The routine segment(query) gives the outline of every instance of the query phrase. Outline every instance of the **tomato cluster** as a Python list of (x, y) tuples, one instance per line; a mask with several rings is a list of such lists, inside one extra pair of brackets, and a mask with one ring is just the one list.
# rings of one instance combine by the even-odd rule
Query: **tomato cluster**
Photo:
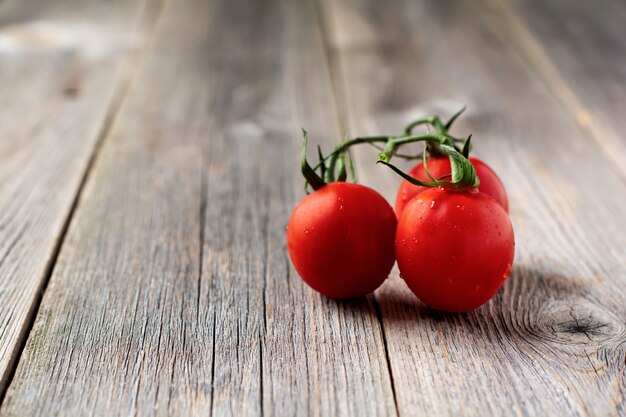
[[(364, 297), (384, 283), (396, 260), (402, 277), (413, 293), (429, 307), (448, 312), (464, 312), (478, 307), (487, 302), (500, 288), (510, 273), (514, 256), (514, 233), (508, 214), (508, 200), (504, 186), (494, 171), (485, 163), (469, 155), (471, 137), (463, 140), (451, 136), (447, 131), (460, 112), (444, 125), (437, 116), (421, 119), (409, 125), (400, 136), (385, 136), (353, 139), (343, 143), (326, 156), (319, 152), (320, 163), (312, 168), (306, 160), (306, 132), (302, 156), (302, 171), (308, 185), (314, 190), (297, 205), (287, 226), (287, 247), (294, 266), (301, 278), (316, 291), (333, 298)], [(378, 160), (405, 178), (397, 192), (395, 211), (379, 193), (368, 187), (346, 181), (350, 147), (361, 143), (384, 144)], [(394, 156), (422, 160), (407, 174), (388, 162)], [(401, 155), (398, 149), (412, 142), (424, 142), (426, 146), (422, 155)], [(435, 129), (436, 133), (412, 135), (413, 128), (424, 123)], [(462, 142), (463, 148), (456, 147)]]

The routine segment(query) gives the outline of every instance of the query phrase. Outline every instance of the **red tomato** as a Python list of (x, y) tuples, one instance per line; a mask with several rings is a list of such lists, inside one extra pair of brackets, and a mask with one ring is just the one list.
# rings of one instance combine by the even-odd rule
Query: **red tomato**
[(456, 191), (440, 188), (431, 188), (415, 196), (406, 206), (399, 220), (396, 236), (396, 255), (401, 275), (409, 287), (424, 304), (435, 309), (451, 312), (463, 312), (479, 307), (490, 299), (502, 285), (510, 273), (514, 256), (514, 232), (507, 213), (493, 198), (475, 189), (468, 191)]
[(396, 218), (392, 208), (382, 196), (371, 188), (356, 184), (343, 182), (334, 182), (326, 185), (304, 198), (296, 207), (287, 226), (287, 242), (289, 254), (295, 268), (303, 280), (316, 291), (333, 298), (346, 298), (363, 296), (375, 290), (387, 277), (395, 261), (394, 248)]
[[(489, 195), (499, 202), (502, 207), (508, 212), (508, 201), (505, 189), (497, 174), (486, 164), (477, 158), (471, 157), (469, 159), (472, 163), (480, 180), (479, 190), (484, 193)], [(427, 189), (428, 187), (417, 186), (404, 180), (399, 187), (395, 204), (395, 208), (398, 218), (399, 218), (405, 206), (414, 196)], [(448, 157), (440, 157), (438, 158), (427, 158), (427, 164), (428, 170), (435, 179), (451, 173), (451, 165)], [(422, 181), (431, 181), (424, 169), (423, 163), (419, 163), (410, 171), (410, 175)]]

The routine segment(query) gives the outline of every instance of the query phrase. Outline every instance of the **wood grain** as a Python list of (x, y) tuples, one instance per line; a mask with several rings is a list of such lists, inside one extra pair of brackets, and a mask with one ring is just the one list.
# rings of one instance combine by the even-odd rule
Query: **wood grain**
[(512, 46), (516, 47), (526, 64), (534, 70), (570, 113), (589, 138), (596, 141), (597, 145), (616, 166), (622, 177), (626, 180), (626, 140), (623, 133), (626, 128), (626, 120), (623, 116), (626, 112), (626, 2), (603, 0), (591, 2), (580, 0), (562, 0), (545, 2), (525, 0), (485, 0), (487, 13), (493, 16), (493, 21), (511, 40)]
[(128, 79), (132, 58), (140, 46), (146, 23), (143, 1), (114, 1), (105, 6), (96, 1), (79, 2), (68, 0), (63, 2), (41, 1), (5, 1), (0, 4), (0, 180), (0, 398), (2, 398), (31, 324), (65, 230), (70, 213), (101, 132), (114, 110), (116, 100)]
[(165, 3), (151, 48), (140, 67), (116, 123), (106, 139), (80, 201), (32, 331), (0, 415), (304, 415), (392, 415), (396, 413), (379, 321), (371, 298), (339, 303), (322, 298), (302, 284), (288, 263), (283, 231), (294, 202), (303, 195), (297, 167), (301, 125), (310, 129), (312, 137), (327, 145), (338, 139), (337, 117), (325, 55), (314, 7), (310, 2), (270, 1), (265, 2), (185, 0)]
[[(522, 0), (499, 9), (503, 3), (442, 0), (402, 1), (181, 0), (165, 2), (156, 31), (111, 131), (103, 127), (125, 76), (124, 64), (140, 42), (146, 21), (155, 17), (158, 3), (142, 12), (140, 3), (3, 3), (0, 7), (0, 98), (17, 104), (0, 112), (0, 315), (0, 359), (5, 358), (4, 384), (38, 301), (37, 292), (55, 267), (1, 410), (0, 416), (73, 415), (573, 415), (626, 415), (626, 302), (625, 285), (626, 209), (620, 136), (590, 137), (590, 128), (604, 124), (612, 136), (622, 121), (617, 110), (599, 116), (581, 103), (625, 105), (619, 93), (607, 100), (606, 80), (621, 81), (618, 70), (600, 69), (597, 92), (589, 71), (567, 71), (562, 66), (580, 64), (565, 46), (547, 43), (555, 35), (575, 44), (580, 34), (566, 25), (548, 30), (542, 22), (510, 31), (506, 23), (528, 20)], [(348, 129), (353, 134), (392, 133), (414, 117), (435, 112), (450, 115), (464, 105), (470, 106), (455, 131), (474, 133), (476, 153), (498, 171), (507, 186), (517, 238), (516, 267), (500, 293), (483, 308), (465, 315), (444, 315), (424, 308), (395, 274), (372, 298), (338, 302), (320, 297), (298, 279), (285, 253), (284, 228), (294, 203), (303, 196), (297, 165), (301, 126), (310, 130), (312, 140), (330, 146)], [(583, 19), (585, 7), (576, 1), (565, 13), (595, 34), (581, 49), (581, 56), (597, 59), (622, 52), (618, 10), (606, 17), (608, 29), (597, 29), (601, 18)], [(360, 179), (392, 199), (399, 179), (375, 163), (376, 151), (364, 149), (357, 151)], [(99, 136), (106, 135), (74, 211), (73, 203)], [(553, 10), (544, 12), (545, 23), (559, 14)], [(612, 52), (592, 50), (603, 41)]]
[[(515, 270), (498, 295), (483, 308), (465, 315), (444, 315), (425, 309), (396, 275), (377, 292), (400, 415), (622, 415), (626, 412), (625, 387), (626, 322), (625, 265), (626, 230), (625, 187), (619, 172), (593, 140), (587, 139), (561, 104), (509, 46), (511, 40), (502, 37), (492, 16), (468, 1), (322, 1), (323, 7), (335, 71), (339, 74), (339, 94), (346, 98), (347, 123), (353, 135), (392, 132), (417, 117), (434, 112), (449, 116), (465, 104), (470, 108), (454, 130), (460, 134), (472, 132), (477, 156), (486, 160), (501, 176), (508, 190), (517, 243)], [(372, 166), (376, 152), (361, 152), (361, 179), (392, 198), (399, 180)]]

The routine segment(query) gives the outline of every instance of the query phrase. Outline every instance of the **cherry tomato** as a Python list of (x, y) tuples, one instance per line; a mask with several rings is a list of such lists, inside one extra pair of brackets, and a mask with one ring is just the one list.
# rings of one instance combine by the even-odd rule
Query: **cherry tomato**
[(392, 208), (382, 196), (372, 189), (358, 184), (343, 182), (334, 182), (326, 185), (304, 198), (296, 207), (287, 225), (287, 242), (289, 254), (295, 268), (303, 280), (316, 291), (333, 298), (347, 298), (363, 296), (375, 290), (387, 277), (395, 261), (394, 248), (396, 218)]
[[(471, 157), (469, 159), (472, 163), (480, 180), (479, 190), (484, 193), (489, 195), (499, 202), (502, 207), (508, 212), (508, 201), (505, 189), (497, 174), (486, 164), (477, 158)], [(416, 195), (428, 188), (412, 184), (404, 180), (399, 187), (395, 205), (395, 210), (399, 218), (406, 204)], [(428, 170), (434, 178), (439, 178), (451, 172), (451, 168), (450, 161), (448, 157), (428, 158), (427, 163)], [(423, 164), (419, 163), (408, 173), (412, 176), (423, 181), (431, 181), (426, 173)]]
[(438, 187), (426, 190), (414, 197), (405, 207), (399, 220), (396, 235), (396, 255), (401, 275), (409, 287), (420, 300), (429, 307), (448, 312), (463, 312), (479, 307), (490, 299), (502, 285), (510, 273), (514, 256), (514, 232), (507, 213), (493, 198), (475, 189), (468, 191), (455, 191)]

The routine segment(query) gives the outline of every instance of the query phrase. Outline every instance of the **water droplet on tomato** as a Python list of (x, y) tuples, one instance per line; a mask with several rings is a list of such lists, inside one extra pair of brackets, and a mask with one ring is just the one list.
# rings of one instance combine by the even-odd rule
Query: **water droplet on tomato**
[(307, 234), (309, 234), (309, 230), (307, 229), (305, 229), (304, 233)]
[(435, 204), (435, 200), (432, 200), (430, 208), (432, 208), (430, 209), (434, 208)]
[(462, 211), (466, 210), (465, 209), (464, 205), (459, 204), (459, 205), (456, 206), (456, 208)]
[(414, 244), (418, 244), (418, 240), (415, 236), (413, 239)]
[(343, 205), (340, 205), (339, 210), (343, 210)]
[(502, 277), (505, 279), (509, 276), (511, 271), (512, 265), (509, 263), (505, 269), (505, 270)]

